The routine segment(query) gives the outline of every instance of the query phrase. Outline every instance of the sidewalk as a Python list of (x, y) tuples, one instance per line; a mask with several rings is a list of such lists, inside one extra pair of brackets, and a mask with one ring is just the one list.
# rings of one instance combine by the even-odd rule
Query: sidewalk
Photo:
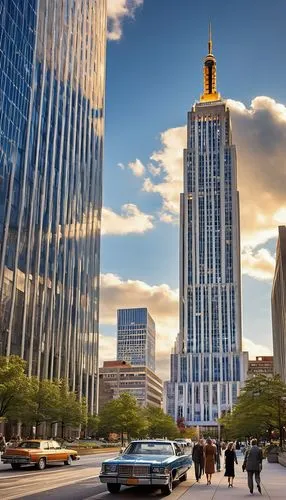
[[(269, 500), (286, 500), (286, 468), (278, 464), (270, 464), (265, 460), (263, 460), (263, 469), (261, 473), (261, 479), (262, 495), (259, 494), (255, 485), (253, 494), (251, 495), (248, 489), (247, 482), (247, 473), (242, 473), (243, 454), (238, 454), (238, 465), (235, 466), (236, 477), (234, 479), (234, 488), (228, 488), (227, 478), (224, 477), (224, 470), (213, 475), (212, 480), (212, 485), (206, 486), (206, 477), (203, 476), (199, 483), (194, 483), (180, 498), (180, 500), (236, 500), (246, 498), (259, 498), (263, 497)], [(192, 467), (188, 480), (193, 483), (194, 471)], [(221, 461), (223, 466), (223, 456)]]

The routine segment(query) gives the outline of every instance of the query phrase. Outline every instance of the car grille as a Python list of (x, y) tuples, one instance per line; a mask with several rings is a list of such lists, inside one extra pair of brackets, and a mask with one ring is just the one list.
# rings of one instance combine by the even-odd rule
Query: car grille
[(119, 475), (130, 477), (136, 476), (143, 476), (148, 474), (150, 470), (149, 466), (141, 466), (119, 465)]

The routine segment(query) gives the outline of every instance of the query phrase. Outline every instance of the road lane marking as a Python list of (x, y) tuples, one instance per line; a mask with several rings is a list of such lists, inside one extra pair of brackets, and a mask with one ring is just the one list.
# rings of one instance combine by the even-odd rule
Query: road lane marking
[(83, 500), (94, 500), (98, 498), (101, 498), (105, 496), (109, 495), (111, 494), (107, 491), (103, 491), (105, 492), (102, 492), (92, 496), (84, 498)]

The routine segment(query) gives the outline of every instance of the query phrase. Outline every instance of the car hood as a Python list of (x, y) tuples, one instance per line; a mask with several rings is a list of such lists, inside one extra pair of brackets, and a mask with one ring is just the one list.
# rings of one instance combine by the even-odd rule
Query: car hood
[(117, 457), (113, 459), (105, 460), (104, 463), (112, 463), (131, 464), (150, 464), (155, 465), (164, 463), (165, 464), (170, 462), (177, 458), (175, 455), (148, 455), (144, 454), (140, 455), (140, 454), (136, 455), (132, 454), (128, 455), (129, 454), (125, 454)]

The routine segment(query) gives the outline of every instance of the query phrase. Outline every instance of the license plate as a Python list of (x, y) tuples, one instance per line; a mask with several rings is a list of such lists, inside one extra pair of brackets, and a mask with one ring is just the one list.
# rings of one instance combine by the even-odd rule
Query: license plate
[(138, 483), (138, 479), (134, 478), (128, 478), (127, 481), (127, 485), (137, 485)]

